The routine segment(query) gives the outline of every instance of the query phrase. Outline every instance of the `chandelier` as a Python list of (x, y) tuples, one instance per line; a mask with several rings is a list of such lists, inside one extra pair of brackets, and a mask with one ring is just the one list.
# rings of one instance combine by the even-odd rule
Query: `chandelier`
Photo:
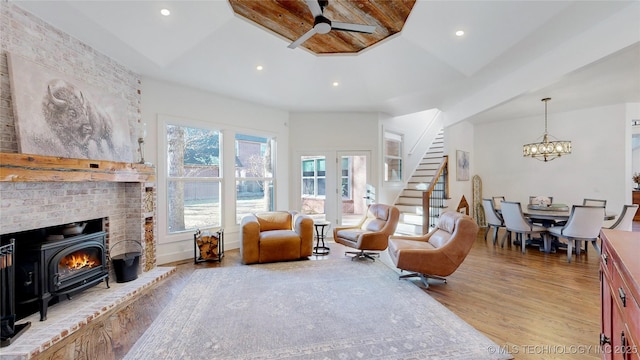
[(523, 145), (523, 156), (537, 159), (546, 162), (565, 155), (571, 154), (571, 141), (559, 140), (547, 133), (547, 102), (552, 98), (545, 98), (541, 100), (545, 103), (545, 131), (541, 138), (536, 142)]

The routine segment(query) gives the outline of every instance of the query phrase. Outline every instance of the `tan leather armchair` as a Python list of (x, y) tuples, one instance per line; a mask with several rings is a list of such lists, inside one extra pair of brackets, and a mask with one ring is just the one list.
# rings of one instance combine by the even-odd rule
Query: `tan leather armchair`
[(312, 255), (313, 241), (313, 219), (306, 215), (283, 211), (276, 211), (252, 214), (242, 218), (241, 225), (240, 251), (243, 264), (262, 263), (302, 259)]
[(451, 275), (462, 263), (468, 254), (478, 234), (479, 228), (475, 221), (468, 215), (452, 211), (447, 211), (442, 214), (436, 227), (426, 235), (418, 236), (390, 236), (389, 241), (389, 254), (396, 267), (413, 273), (400, 276), (400, 279), (419, 276), (425, 286), (429, 286), (428, 279), (431, 278), (446, 282), (445, 277)]
[(346, 227), (335, 227), (333, 233), (335, 242), (353, 248), (360, 250), (358, 251), (347, 251), (344, 255), (351, 254), (355, 256), (352, 259), (358, 259), (367, 258), (375, 261), (374, 256), (379, 256), (379, 253), (374, 251), (384, 251), (388, 245), (388, 237), (394, 233), (398, 223), (400, 214), (398, 209), (394, 206), (382, 204), (372, 204), (368, 206), (366, 214), (357, 225)]

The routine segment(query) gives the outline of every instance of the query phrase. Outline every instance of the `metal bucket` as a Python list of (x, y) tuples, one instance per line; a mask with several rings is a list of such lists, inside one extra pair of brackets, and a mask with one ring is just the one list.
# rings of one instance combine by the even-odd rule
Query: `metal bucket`
[(137, 251), (126, 251), (129, 249), (125, 246), (125, 252), (119, 254), (111, 257), (112, 262), (116, 278), (116, 282), (121, 283), (131, 281), (137, 279), (142, 248), (140, 242), (128, 240), (115, 243), (111, 250), (113, 252), (117, 245), (123, 243), (134, 243), (140, 249)]

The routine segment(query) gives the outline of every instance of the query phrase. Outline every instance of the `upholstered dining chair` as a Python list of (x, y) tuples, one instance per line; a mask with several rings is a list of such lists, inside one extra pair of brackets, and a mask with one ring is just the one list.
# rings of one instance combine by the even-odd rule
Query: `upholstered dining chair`
[(633, 219), (639, 207), (638, 203), (631, 205), (624, 205), (621, 213), (615, 223), (608, 228), (611, 229), (615, 229), (625, 231), (632, 231), (633, 223)]
[(482, 202), (485, 214), (485, 218), (487, 225), (484, 237), (486, 242), (487, 235), (493, 226), (494, 229), (493, 240), (493, 244), (496, 245), (499, 228), (504, 228), (504, 222), (501, 215), (498, 213), (494, 207), (494, 203), (492, 199), (483, 199)]
[(593, 199), (586, 198), (584, 199), (583, 200), (583, 204), (581, 205), (590, 206), (601, 206), (606, 207), (607, 200)]
[(516, 239), (521, 241), (521, 252), (525, 254), (526, 240), (524, 234), (526, 237), (537, 236), (535, 235), (542, 237), (545, 251), (549, 251), (550, 245), (550, 241), (547, 236), (547, 228), (533, 223), (524, 216), (520, 202), (515, 202), (503, 201), (501, 212), (505, 227), (507, 232), (504, 235), (501, 241), (501, 246), (504, 246), (505, 238), (508, 238), (511, 243), (511, 234), (512, 232), (516, 234)]
[(566, 225), (562, 226), (548, 228), (549, 233), (554, 236), (567, 239), (567, 261), (571, 263), (574, 242), (575, 243), (576, 255), (579, 255), (581, 247), (576, 241), (590, 241), (595, 249), (600, 255), (600, 249), (597, 240), (604, 221), (605, 209), (603, 206), (595, 206), (573, 205), (568, 219)]
[(505, 196), (493, 196), (492, 199), (493, 205), (495, 210), (500, 210), (501, 208), (501, 202), (502, 202), (506, 200)]
[(353, 255), (352, 260), (368, 258), (375, 261), (374, 256), (379, 256), (379, 251), (383, 251), (387, 249), (388, 243), (388, 237), (395, 232), (399, 219), (400, 214), (399, 210), (395, 206), (383, 204), (370, 204), (368, 207), (364, 217), (356, 224), (348, 227), (335, 227), (333, 233), (335, 242), (358, 250), (359, 251), (347, 251), (344, 255)]

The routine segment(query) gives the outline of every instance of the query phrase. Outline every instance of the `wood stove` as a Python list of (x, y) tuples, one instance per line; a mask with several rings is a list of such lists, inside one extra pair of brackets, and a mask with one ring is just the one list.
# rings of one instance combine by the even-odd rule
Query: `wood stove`
[(109, 288), (108, 278), (109, 272), (108, 267), (106, 245), (107, 233), (101, 229), (101, 219), (93, 223), (89, 223), (84, 234), (65, 236), (60, 235), (52, 236), (47, 234), (57, 233), (55, 229), (42, 229), (21, 234), (16, 240), (16, 262), (15, 285), (17, 314), (18, 318), (23, 318), (39, 310), (41, 321), (46, 321), (48, 306), (57, 303), (64, 295), (70, 300), (72, 295), (97, 284), (104, 280)]

